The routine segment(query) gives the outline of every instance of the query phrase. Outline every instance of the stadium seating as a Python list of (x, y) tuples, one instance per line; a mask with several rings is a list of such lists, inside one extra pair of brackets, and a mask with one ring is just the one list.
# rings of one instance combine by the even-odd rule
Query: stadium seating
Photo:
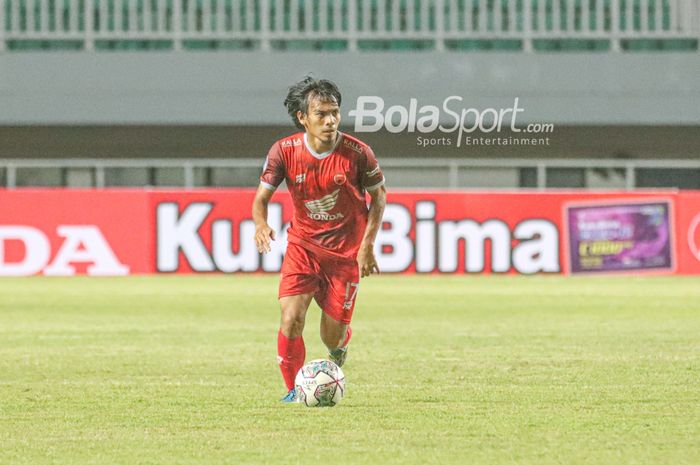
[[(174, 86), (184, 97), (201, 98), (200, 113), (173, 118), (183, 107), (152, 104), (170, 100), (171, 88), (152, 90), (150, 103), (162, 110), (123, 112), (119, 97), (138, 103), (140, 95), (132, 90), (142, 68), (147, 69), (142, 61), (149, 51), (225, 52), (215, 58), (201, 54), (155, 54), (144, 61), (171, 60), (181, 62), (173, 69), (192, 70), (201, 62), (217, 59), (237, 67), (240, 56), (226, 51), (254, 51), (245, 55), (245, 61), (264, 60), (265, 51), (291, 52), (281, 59), (296, 60), (295, 52), (358, 52), (353, 58), (362, 65), (395, 63), (399, 66), (413, 59), (403, 55), (423, 53), (426, 60), (441, 61), (441, 73), (451, 70), (446, 53), (489, 53), (487, 57), (470, 56), (474, 68), (488, 60), (493, 63), (483, 80), (496, 83), (477, 90), (495, 100), (505, 95), (540, 96), (555, 83), (554, 78), (543, 83), (539, 76), (556, 76), (562, 83), (546, 102), (547, 116), (559, 126), (605, 125), (612, 121), (627, 125), (656, 124), (655, 114), (640, 122), (651, 105), (633, 105), (642, 111), (608, 117), (591, 104), (586, 115), (569, 115), (571, 82), (578, 83), (579, 74), (565, 72), (574, 61), (604, 63), (599, 67), (592, 66), (589, 76), (609, 76), (626, 66), (632, 79), (653, 60), (643, 56), (599, 60), (599, 56), (564, 56), (573, 52), (593, 54), (697, 52), (700, 29), (698, 2), (685, 0), (0, 0), (0, 58), (9, 57), (17, 84), (8, 91), (24, 98), (54, 94), (53, 107), (58, 109), (76, 95), (92, 103), (93, 93), (82, 94), (78, 84), (71, 93), (62, 87), (65, 82), (75, 83), (74, 74), (66, 70), (53, 88), (50, 80), (25, 80), (35, 65), (29, 51), (58, 52), (44, 60), (51, 63), (63, 51), (82, 52), (71, 56), (78, 64), (104, 59), (90, 52), (124, 51), (137, 53), (110, 57), (115, 69), (126, 62), (130, 74), (106, 94), (104, 114), (90, 113), (91, 104), (71, 106), (64, 114), (46, 115), (30, 106), (11, 105), (5, 125), (40, 124), (67, 126), (78, 124), (213, 124), (218, 125), (261, 124), (261, 121), (232, 121), (229, 110), (216, 107), (222, 89), (203, 92), (194, 72)], [(431, 160), (432, 165), (407, 165), (404, 160), (386, 160), (386, 171), (395, 187), (520, 188), (580, 187), (614, 189), (640, 187), (697, 187), (699, 163), (695, 160), (697, 141), (670, 148), (645, 148), (641, 155), (636, 133), (609, 148), (579, 149), (574, 155), (555, 147), (540, 162), (536, 151), (504, 154), (516, 158), (505, 164), (501, 153), (485, 150), (464, 151), (465, 160)], [(234, 160), (223, 159), (231, 153), (216, 146), (191, 155), (195, 163), (178, 160), (163, 161), (167, 147), (155, 153), (109, 150), (93, 156), (106, 158), (86, 163), (85, 141), (57, 148), (45, 142), (16, 154), (17, 143), (6, 143), (0, 158), (0, 186), (67, 186), (71, 187), (150, 186), (202, 187), (245, 186), (255, 184), (260, 168), (256, 150), (241, 151)], [(684, 57), (662, 56), (654, 69), (665, 71), (669, 59), (679, 61), (678, 71), (664, 79), (652, 80), (615, 101), (617, 108), (628, 108), (652, 91), (651, 103), (671, 97), (657, 124), (676, 125), (677, 104), (693, 100), (668, 89), (692, 86), (696, 53), (686, 53)], [(624, 76), (603, 80), (600, 104), (607, 104), (606, 95), (620, 94)], [(529, 59), (527, 52), (561, 54), (557, 57), (534, 57), (532, 61), (543, 61), (542, 69), (529, 65), (520, 83), (511, 84)], [(469, 76), (465, 70), (444, 92), (465, 93), (471, 88), (457, 80)], [(657, 155), (672, 162), (668, 166), (633, 160)], [(245, 99), (232, 82), (227, 98)], [(520, 53), (513, 68), (503, 71), (511, 53)], [(276, 83), (259, 83), (262, 92), (282, 89)], [(442, 97), (433, 91), (421, 92), (421, 102)], [(262, 124), (282, 124), (269, 110)], [(592, 154), (607, 158), (604, 163), (583, 159)], [(94, 83), (108, 75), (96, 73), (85, 78)], [(405, 149), (384, 150), (381, 155), (393, 157)], [(584, 102), (588, 88), (572, 91)], [(389, 85), (372, 90), (388, 93)], [(576, 138), (574, 147), (587, 146)], [(491, 156), (490, 165), (478, 161)], [(658, 169), (670, 170), (657, 178)], [(17, 59), (8, 55), (27, 53)], [(558, 160), (559, 156), (581, 161)]]
[(692, 2), (677, 0), (292, 0), (64, 0), (53, 2), (42, 0), (5, 0), (0, 15), (0, 46), (13, 51), (82, 49), (155, 50), (167, 49), (212, 50), (222, 49), (253, 50), (264, 48), (279, 50), (364, 50), (415, 51), (439, 49), (466, 51), (532, 50), (545, 52), (564, 51), (607, 51), (614, 49), (632, 52), (697, 50), (699, 28)]

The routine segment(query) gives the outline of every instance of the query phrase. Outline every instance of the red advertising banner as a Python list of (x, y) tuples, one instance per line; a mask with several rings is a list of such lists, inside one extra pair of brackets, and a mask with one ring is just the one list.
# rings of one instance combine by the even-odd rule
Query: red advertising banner
[(700, 193), (696, 192), (681, 192), (676, 196), (677, 214), (677, 232), (676, 236), (677, 242), (678, 268), (678, 272), (682, 274), (700, 274)]
[[(374, 245), (382, 272), (435, 273), (636, 273), (640, 272), (700, 274), (700, 192), (496, 192), (470, 191), (448, 192), (390, 191), (383, 226)], [(269, 207), (269, 224), (279, 233), (270, 253), (260, 256), (253, 241), (254, 227), (250, 212), (254, 189), (193, 190), (17, 190), (0, 190), (0, 275), (116, 275), (146, 273), (279, 272), (286, 247), (286, 227), (292, 216), (292, 203), (286, 191), (276, 193)]]
[(0, 190), (0, 275), (21, 276), (38, 274), (64, 276), (78, 274), (101, 275), (121, 275), (152, 272), (152, 254), (149, 246), (152, 227), (146, 193), (142, 191), (101, 191), (67, 190)]
[[(586, 201), (589, 205), (606, 204), (612, 200), (622, 204), (650, 197), (651, 193), (596, 193), (574, 192), (536, 193), (432, 192), (428, 193), (401, 193), (392, 195), (384, 219), (391, 226), (380, 232), (376, 242), (383, 248), (377, 256), (385, 271), (403, 271), (456, 273), (560, 273), (569, 270), (570, 257), (567, 252), (568, 232), (565, 227), (565, 208), (568, 203)], [(660, 198), (660, 194), (654, 193), (653, 198)], [(671, 201), (671, 196), (661, 196)]]

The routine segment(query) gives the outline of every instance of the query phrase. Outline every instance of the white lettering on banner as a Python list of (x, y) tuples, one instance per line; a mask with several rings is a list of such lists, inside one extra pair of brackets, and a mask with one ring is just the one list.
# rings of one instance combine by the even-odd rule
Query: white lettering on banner
[[(388, 229), (380, 228), (377, 235), (374, 248), (380, 271), (393, 272), (403, 271), (408, 268), (413, 260), (413, 244), (409, 236), (411, 228), (411, 215), (407, 208), (401, 205), (395, 204), (387, 204), (384, 211), (383, 222), (388, 223), (390, 227)], [(386, 252), (384, 250), (385, 246), (391, 249)]]
[[(240, 221), (238, 238), (239, 244), (238, 253), (234, 253), (234, 223), (228, 219), (217, 219), (212, 221), (211, 255), (207, 249), (199, 232), (214, 206), (208, 203), (193, 203), (188, 205), (178, 217), (179, 208), (177, 204), (168, 202), (157, 205), (157, 270), (161, 272), (173, 272), (179, 270), (179, 253), (181, 249), (191, 269), (197, 272), (209, 272), (218, 270), (223, 272), (254, 271), (260, 269), (260, 256), (254, 243), (255, 225), (251, 219)], [(262, 271), (279, 272), (287, 243), (286, 226), (282, 224), (282, 208), (280, 204), (270, 204), (268, 208), (268, 223), (277, 233), (277, 239), (271, 242), (271, 251), (263, 256)]]
[[(509, 272), (511, 267), (520, 273), (559, 272), (559, 235), (556, 225), (549, 221), (541, 219), (530, 219), (517, 224), (512, 235), (507, 223), (497, 219), (488, 220), (482, 223), (467, 219), (459, 221), (434, 221), (436, 206), (433, 201), (421, 201), (416, 203), (415, 250), (415, 265), (418, 272), (435, 272), (436, 255), (439, 255), (437, 272), (454, 272), (458, 271), (459, 241), (465, 241), (465, 271), (471, 273), (483, 272), (486, 266), (485, 255), (487, 241), (491, 242), (491, 272)], [(411, 217), (409, 210), (400, 205), (387, 204), (383, 221), (390, 227), (380, 229), (375, 242), (375, 253), (381, 270), (395, 272), (406, 271), (414, 260), (414, 242), (410, 239)], [(512, 238), (521, 241), (512, 247)], [(390, 247), (390, 251), (384, 252), (384, 247)]]
[[(544, 219), (529, 219), (516, 224), (513, 230), (501, 219), (490, 219), (481, 223), (471, 219), (435, 221), (437, 205), (434, 201), (417, 201), (415, 208), (415, 237), (411, 237), (413, 226), (413, 216), (410, 209), (400, 204), (387, 204), (382, 226), (375, 241), (375, 252), (380, 269), (387, 272), (401, 272), (409, 269), (415, 261), (416, 272), (459, 272), (459, 247), (463, 240), (465, 249), (463, 270), (470, 273), (484, 272), (486, 268), (486, 251), (490, 250), (490, 271), (502, 273), (514, 270), (520, 273), (559, 272), (559, 233), (556, 225)], [(241, 220), (238, 226), (238, 253), (233, 253), (236, 249), (235, 226), (231, 219), (214, 219), (211, 223), (211, 251), (207, 250), (199, 230), (208, 218), (213, 206), (205, 203), (191, 203), (179, 214), (179, 207), (173, 203), (162, 203), (157, 208), (157, 267), (159, 271), (176, 271), (180, 266), (178, 255), (181, 249), (191, 269), (196, 272), (222, 271), (226, 272), (253, 271), (279, 272), (287, 245), (287, 224), (283, 223), (282, 204), (272, 202), (268, 207), (268, 225), (277, 232), (277, 240), (270, 242), (271, 251), (261, 257), (253, 241), (255, 226), (251, 219)]]
[[(77, 272), (73, 263), (92, 263), (86, 269), (87, 275), (128, 275), (129, 267), (121, 263), (102, 234), (99, 228), (93, 225), (59, 225), (56, 234), (64, 240), (52, 263), (48, 266), (50, 258), (50, 243), (48, 238), (41, 230), (28, 226), (0, 226), (0, 275), (9, 276), (27, 276), (42, 272), (46, 275), (57, 276), (72, 276)], [(5, 263), (4, 245), (6, 240), (18, 240), (24, 243), (25, 255), (21, 261), (16, 263)]]
[(545, 219), (530, 219), (517, 225), (513, 234), (515, 238), (521, 241), (514, 249), (512, 258), (513, 266), (519, 273), (528, 274), (539, 272), (560, 272), (558, 247), (552, 245), (559, 245), (559, 234), (555, 225)]
[[(43, 232), (35, 228), (27, 226), (0, 226), (0, 276), (26, 276), (33, 275), (40, 272), (50, 260), (50, 244), (48, 239)], [(14, 263), (6, 263), (5, 258), (5, 242), (9, 240), (17, 240), (23, 243), (25, 251), (25, 256), (21, 261)]]
[(255, 271), (258, 266), (258, 253), (253, 240), (248, 240), (254, 237), (255, 233), (255, 226), (254, 222), (250, 220), (242, 221), (240, 227), (239, 240), (239, 252), (234, 254), (232, 250), (233, 244), (233, 225), (231, 221), (227, 220), (215, 220), (212, 225), (212, 244), (214, 261), (218, 269), (224, 272), (247, 271)]
[(422, 201), (416, 203), (416, 272), (431, 272), (435, 269), (436, 255), (436, 226), (434, 221), (436, 208), (435, 203), (430, 201)]
[(214, 264), (198, 232), (212, 208), (210, 203), (193, 203), (188, 205), (178, 218), (178, 203), (160, 203), (157, 208), (157, 270), (163, 272), (172, 272), (177, 271), (179, 264), (179, 251), (181, 250), (194, 271), (208, 272), (216, 270)]
[(95, 225), (85, 226), (69, 226), (65, 225), (57, 227), (57, 234), (65, 239), (52, 264), (44, 269), (44, 274), (54, 276), (73, 276), (77, 270), (70, 264), (76, 262), (93, 263), (87, 269), (87, 275), (106, 276), (125, 275), (129, 274), (129, 267), (120, 263), (99, 229)]
[(466, 248), (466, 272), (483, 272), (485, 267), (485, 240), (491, 239), (492, 262), (491, 267), (493, 272), (507, 272), (510, 268), (510, 249), (511, 235), (507, 224), (499, 220), (489, 220), (481, 224), (471, 220), (464, 220), (460, 221), (442, 221), (439, 226), (439, 242), (440, 246), (439, 259), (439, 270), (445, 272), (453, 272), (457, 270), (458, 248), (459, 240), (465, 240)]

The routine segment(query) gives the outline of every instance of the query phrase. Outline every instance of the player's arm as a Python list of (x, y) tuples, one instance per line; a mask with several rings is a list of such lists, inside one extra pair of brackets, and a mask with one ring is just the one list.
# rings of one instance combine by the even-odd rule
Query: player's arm
[(386, 190), (383, 184), (375, 189), (369, 190), (371, 199), (369, 208), (368, 221), (365, 229), (363, 238), (358, 253), (357, 260), (360, 270), (361, 277), (368, 276), (373, 273), (379, 273), (379, 270), (374, 253), (374, 242), (379, 229), (381, 227), (383, 214), (386, 203)]
[(265, 253), (270, 251), (270, 241), (275, 239), (275, 231), (267, 224), (268, 210), (268, 205), (275, 191), (261, 184), (259, 186), (254, 199), (252, 209), (252, 216), (256, 227), (255, 240), (259, 253)]
[(260, 179), (260, 183), (253, 202), (252, 211), (252, 215), (256, 228), (255, 237), (254, 237), (259, 253), (265, 253), (270, 251), (270, 241), (275, 239), (275, 231), (267, 224), (268, 212), (268, 205), (275, 191), (285, 177), (285, 171), (281, 148), (276, 142), (269, 151), (265, 161)]

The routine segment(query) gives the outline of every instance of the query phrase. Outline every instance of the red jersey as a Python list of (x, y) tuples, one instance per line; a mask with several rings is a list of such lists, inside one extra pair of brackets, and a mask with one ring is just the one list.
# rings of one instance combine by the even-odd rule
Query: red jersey
[(368, 212), (364, 191), (376, 189), (384, 184), (384, 177), (371, 148), (356, 138), (340, 133), (333, 149), (319, 155), (308, 146), (305, 133), (298, 133), (275, 142), (269, 152), (261, 176), (261, 185), (274, 191), (284, 179), (292, 198), (295, 211), (288, 232), (288, 241), (299, 245), (311, 251), (340, 258), (355, 260), (367, 224)]

